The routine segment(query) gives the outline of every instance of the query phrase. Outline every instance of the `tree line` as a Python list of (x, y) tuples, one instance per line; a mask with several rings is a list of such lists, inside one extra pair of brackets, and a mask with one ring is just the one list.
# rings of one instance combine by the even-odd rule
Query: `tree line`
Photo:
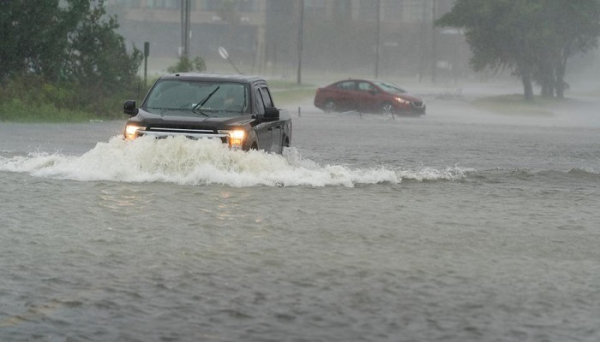
[(525, 100), (533, 100), (533, 83), (541, 85), (541, 96), (563, 98), (568, 85), (565, 81), (568, 59), (579, 53), (585, 53), (598, 46), (598, 38), (600, 34), (600, 0), (457, 0), (451, 11), (437, 21), (435, 25), (464, 29), (467, 41), (472, 51), (471, 65), (476, 72), (486, 68), (511, 70), (515, 76), (520, 77), (524, 88)]
[[(0, 120), (9, 113), (35, 110), (35, 104), (49, 104), (57, 109), (80, 110), (106, 117), (119, 117), (118, 109), (124, 96), (135, 97), (139, 92), (140, 81), (137, 73), (143, 57), (141, 51), (134, 47), (129, 52), (122, 36), (115, 32), (118, 27), (117, 18), (106, 15), (104, 0), (48, 0), (32, 2), (28, 1), (0, 0)], [(437, 26), (462, 28), (472, 51), (471, 65), (476, 72), (489, 68), (498, 70), (507, 69), (521, 79), (526, 100), (534, 99), (533, 84), (541, 85), (541, 96), (563, 98), (568, 85), (565, 79), (569, 59), (577, 54), (587, 52), (597, 47), (600, 34), (600, 0), (457, 0), (451, 11), (435, 22)]]
[(125, 92), (135, 92), (140, 83), (137, 73), (143, 57), (141, 51), (134, 47), (129, 53), (122, 36), (116, 33), (118, 26), (116, 18), (105, 14), (104, 0), (66, 0), (22, 1), (0, 0), (0, 84), (3, 100), (11, 100), (53, 102), (56, 107), (83, 110), (108, 117), (113, 109), (110, 99)]

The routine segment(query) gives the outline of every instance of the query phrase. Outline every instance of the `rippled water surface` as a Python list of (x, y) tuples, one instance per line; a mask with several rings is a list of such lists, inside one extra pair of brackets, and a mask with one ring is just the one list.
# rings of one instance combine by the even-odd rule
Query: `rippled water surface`
[(395, 118), (351, 113), (328, 115), (309, 109), (294, 117), (293, 146), (283, 156), (230, 151), (215, 143), (181, 139), (122, 141), (119, 136), (123, 122), (76, 124), (0, 124), (0, 341), (600, 341), (600, 124), (595, 104), (581, 101), (576, 111), (567, 109), (547, 117), (501, 116), (477, 111), (460, 101), (430, 101), (428, 114), (420, 118)]

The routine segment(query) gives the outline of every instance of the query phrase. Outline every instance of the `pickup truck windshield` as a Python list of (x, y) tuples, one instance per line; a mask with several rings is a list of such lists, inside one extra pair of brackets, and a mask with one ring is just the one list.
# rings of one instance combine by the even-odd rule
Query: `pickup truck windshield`
[[(183, 110), (196, 111), (202, 113), (208, 113), (212, 116), (221, 116), (238, 115), (247, 111), (249, 102), (248, 89), (245, 84), (230, 82), (216, 82), (181, 80), (170, 80), (159, 81), (149, 94), (145, 103), (145, 108), (152, 109), (175, 110), (179, 111)], [(167, 111), (164, 115), (168, 115)]]

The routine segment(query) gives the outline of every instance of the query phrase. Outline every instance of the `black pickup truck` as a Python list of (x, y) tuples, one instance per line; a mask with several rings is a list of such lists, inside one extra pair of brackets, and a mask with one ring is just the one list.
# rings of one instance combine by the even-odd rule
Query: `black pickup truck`
[(292, 136), (292, 121), (288, 112), (276, 108), (266, 81), (257, 77), (234, 75), (221, 75), (186, 73), (177, 73), (159, 78), (152, 87), (139, 108), (134, 100), (127, 100), (124, 105), (124, 113), (131, 116), (126, 123), (124, 133), (125, 139), (132, 140), (141, 136), (152, 136), (158, 138), (181, 135), (193, 139), (219, 139), (232, 148), (245, 150), (258, 149), (268, 152), (282, 153), (284, 147), (289, 147)]

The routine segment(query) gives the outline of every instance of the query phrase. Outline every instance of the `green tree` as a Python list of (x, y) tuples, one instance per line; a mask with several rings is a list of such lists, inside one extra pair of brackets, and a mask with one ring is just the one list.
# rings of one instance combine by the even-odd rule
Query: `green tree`
[(67, 32), (75, 27), (69, 27), (70, 22), (66, 20), (68, 16), (59, 8), (57, 0), (40, 1), (34, 5), (25, 1), (10, 1), (2, 0), (0, 4), (0, 81), (24, 73), (34, 73), (42, 75), (51, 75), (57, 73), (64, 56), (64, 50), (67, 44)]
[(4, 83), (8, 80), (20, 77), (36, 76), (45, 82), (62, 83), (75, 89), (86, 89), (82, 93), (88, 96), (83, 100), (96, 99), (101, 101), (103, 96), (116, 93), (136, 82), (136, 74), (142, 59), (142, 53), (135, 47), (130, 55), (127, 51), (123, 37), (114, 32), (118, 27), (116, 18), (107, 16), (104, 7), (104, 0), (64, 0), (46, 0), (37, 2), (0, 0), (0, 81)]
[(548, 47), (547, 52), (542, 54), (540, 58), (546, 57), (550, 60), (542, 65), (554, 69), (545, 71), (544, 75), (553, 75), (554, 77), (549, 77), (542, 83), (543, 95), (550, 96), (554, 93), (560, 98), (564, 97), (565, 83), (564, 79), (569, 58), (579, 53), (584, 53), (598, 46), (598, 38), (600, 34), (600, 0), (579, 0), (575, 1), (557, 0), (549, 0), (545, 5), (545, 23), (548, 23), (549, 31), (545, 36), (544, 46)]
[(533, 82), (536, 81), (542, 85), (542, 96), (563, 96), (565, 84), (564, 79), (568, 59), (577, 53), (585, 52), (592, 48), (596, 47), (600, 33), (600, 1), (594, 0), (458, 0), (451, 11), (437, 21), (435, 25), (464, 28), (467, 41), (470, 45), (473, 53), (471, 64), (476, 72), (487, 68), (512, 70), (513, 74), (521, 78), (524, 89), (524, 95), (527, 100), (533, 100)]
[(104, 0), (98, 1), (96, 6), (89, 7), (89, 0), (70, 0), (70, 11), (74, 17), (79, 19), (76, 28), (68, 34), (68, 46), (66, 50), (66, 62), (62, 71), (65, 78), (86, 88), (101, 92), (108, 93), (114, 90), (121, 90), (125, 84), (136, 83), (136, 74), (143, 58), (141, 51), (134, 47), (132, 53), (128, 54), (123, 38), (114, 31), (119, 27), (115, 17), (107, 17), (104, 6)]

